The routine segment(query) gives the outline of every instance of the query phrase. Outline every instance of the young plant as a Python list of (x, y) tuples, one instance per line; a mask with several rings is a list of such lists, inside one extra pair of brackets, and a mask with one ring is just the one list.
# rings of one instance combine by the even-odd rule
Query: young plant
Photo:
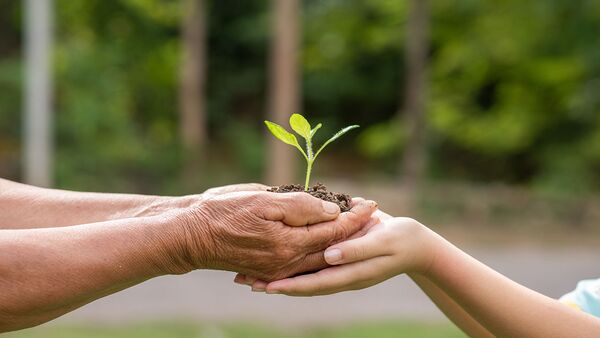
[(306, 152), (303, 150), (294, 134), (291, 133), (281, 126), (275, 123), (266, 120), (265, 123), (270, 132), (277, 138), (287, 144), (294, 146), (301, 152), (307, 163), (306, 177), (305, 182), (305, 191), (307, 191), (309, 187), (310, 177), (314, 162), (318, 156), (326, 146), (351, 130), (359, 127), (358, 125), (354, 125), (343, 128), (334, 135), (328, 140), (315, 152), (313, 152), (312, 138), (322, 126), (321, 122), (312, 129), (308, 121), (300, 114), (294, 114), (289, 118), (289, 123), (292, 129), (298, 134), (305, 139), (306, 147)]

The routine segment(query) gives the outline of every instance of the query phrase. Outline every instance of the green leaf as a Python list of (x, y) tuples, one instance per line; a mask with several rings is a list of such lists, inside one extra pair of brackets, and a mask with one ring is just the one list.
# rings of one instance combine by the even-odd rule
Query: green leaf
[(298, 114), (292, 114), (289, 120), (289, 123), (292, 129), (301, 136), (306, 139), (310, 139), (311, 135), (311, 127), (309, 123), (302, 115)]
[(320, 122), (315, 128), (311, 130), (310, 134), (311, 138), (315, 135), (318, 130), (319, 129), (323, 126), (322, 125)]
[(343, 135), (347, 132), (351, 130), (359, 127), (359, 125), (353, 125), (344, 128), (339, 131), (323, 144), (314, 156), (315, 159), (324, 148), (329, 144), (337, 139)]
[(268, 121), (264, 121), (266, 125), (269, 130), (274, 136), (280, 140), (285, 143), (293, 146), (300, 150), (304, 157), (308, 160), (308, 158), (306, 154), (302, 148), (299, 144), (296, 137), (290, 133), (281, 126), (275, 123)]

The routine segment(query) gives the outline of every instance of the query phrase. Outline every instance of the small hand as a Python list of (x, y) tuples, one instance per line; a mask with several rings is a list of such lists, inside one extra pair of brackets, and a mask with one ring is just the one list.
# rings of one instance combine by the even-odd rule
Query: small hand
[(362, 228), (376, 208), (376, 203), (372, 201), (363, 201), (355, 205), (351, 211), (340, 214), (337, 205), (316, 198), (304, 193), (234, 192), (211, 197), (196, 206), (185, 209), (186, 215), (178, 216), (184, 220), (183, 261), (188, 265), (188, 270), (200, 268), (235, 271), (259, 277), (264, 280), (276, 280), (307, 271), (316, 271), (327, 266), (322, 251), (329, 246), (347, 238)]
[(326, 262), (335, 266), (313, 273), (268, 283), (243, 276), (236, 276), (236, 282), (244, 284), (252, 282), (253, 290), (264, 290), (268, 293), (279, 293), (294, 296), (309, 296), (330, 294), (344, 291), (362, 289), (379, 283), (401, 273), (414, 272), (422, 272), (427, 269), (433, 258), (433, 249), (430, 245), (430, 238), (433, 232), (414, 220), (407, 218), (394, 218), (378, 210), (374, 215), (383, 221), (369, 228), (364, 236), (336, 244), (326, 250), (325, 255)]

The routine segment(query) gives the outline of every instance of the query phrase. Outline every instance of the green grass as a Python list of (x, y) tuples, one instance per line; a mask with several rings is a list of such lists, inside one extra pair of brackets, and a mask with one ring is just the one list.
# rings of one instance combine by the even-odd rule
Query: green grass
[(196, 325), (188, 323), (164, 323), (138, 324), (122, 326), (58, 326), (50, 325), (4, 334), (4, 338), (77, 338), (81, 337), (90, 338), (243, 338), (394, 338), (400, 337), (423, 338), (451, 338), (466, 337), (458, 329), (449, 324), (438, 324), (407, 322), (400, 323), (387, 323), (351, 325), (332, 327), (322, 327), (295, 329), (276, 329), (246, 324), (208, 325)]

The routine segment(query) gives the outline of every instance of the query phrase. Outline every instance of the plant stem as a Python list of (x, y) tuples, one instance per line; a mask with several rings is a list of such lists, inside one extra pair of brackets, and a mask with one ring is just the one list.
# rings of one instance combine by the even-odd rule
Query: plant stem
[(312, 141), (311, 137), (306, 138), (307, 158), (308, 156), (307, 164), (307, 168), (305, 186), (305, 191), (308, 191), (309, 187), (310, 175), (311, 175), (312, 167), (314, 160), (314, 155), (312, 147)]
[(305, 191), (308, 191), (309, 187), (310, 177), (312, 169), (313, 162), (312, 161), (308, 161), (307, 164), (306, 178), (305, 185)]

